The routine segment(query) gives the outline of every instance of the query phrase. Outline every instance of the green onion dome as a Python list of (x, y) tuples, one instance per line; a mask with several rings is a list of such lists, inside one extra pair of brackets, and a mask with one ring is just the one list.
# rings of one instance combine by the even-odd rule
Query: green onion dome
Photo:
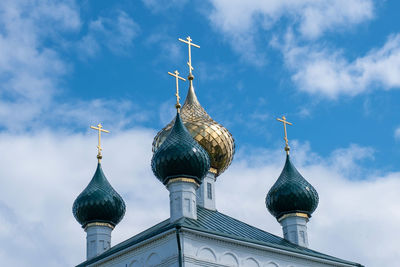
[(100, 162), (98, 165), (96, 171), (92, 179), (88, 185), (73, 203), (73, 214), (77, 221), (84, 227), (89, 223), (96, 222), (102, 222), (111, 224), (113, 226), (117, 225), (123, 218), (126, 209), (125, 204), (122, 198), (112, 187), (106, 178), (102, 170)]
[(289, 155), (287, 155), (286, 162), (284, 167), (279, 177), (268, 193), (266, 199), (266, 205), (270, 213), (279, 220), (283, 215), (291, 213), (303, 213), (310, 217), (317, 207), (319, 200), (318, 194), (314, 187), (308, 182), (302, 176), (297, 170), (291, 162)]
[(162, 144), (153, 155), (152, 162), (152, 170), (155, 175), (163, 184), (167, 184), (170, 179), (181, 177), (194, 179), (199, 185), (210, 168), (210, 160), (208, 154), (192, 137), (186, 128), (183, 124), (179, 113), (177, 113), (174, 124), (168, 136)]
[[(211, 170), (213, 172), (218, 176), (228, 168), (233, 159), (235, 151), (235, 142), (230, 132), (220, 124), (213, 120), (200, 104), (195, 93), (192, 83), (191, 82), (185, 102), (180, 112), (181, 117), (185, 127), (186, 127), (191, 135), (207, 152), (210, 158)], [(160, 147), (170, 133), (171, 129), (174, 124), (174, 119), (171, 122), (158, 132), (154, 139), (152, 146), (154, 153)], [(194, 78), (193, 76), (189, 76), (189, 80)]]

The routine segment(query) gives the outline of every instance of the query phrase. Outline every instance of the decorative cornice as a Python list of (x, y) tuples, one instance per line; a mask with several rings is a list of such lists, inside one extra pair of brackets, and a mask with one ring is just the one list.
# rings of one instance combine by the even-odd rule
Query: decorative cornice
[(114, 227), (114, 226), (108, 223), (100, 222), (91, 222), (93, 223), (89, 223), (85, 226), (84, 230), (85, 230), (89, 227), (94, 226), (103, 226), (111, 228), (113, 231)]
[(199, 185), (196, 181), (196, 180), (192, 178), (178, 177), (177, 178), (173, 178), (168, 181), (167, 186), (171, 184), (171, 183), (178, 182), (182, 182), (193, 183), (197, 186), (199, 186)]
[(210, 172), (214, 174), (217, 174), (218, 173), (217, 169), (216, 169), (212, 167), (209, 169), (209, 173)]
[(297, 212), (295, 213), (289, 213), (282, 216), (278, 219), (278, 222), (280, 222), (285, 219), (289, 217), (299, 217), (306, 218), (308, 221), (309, 217), (306, 213), (301, 213)]

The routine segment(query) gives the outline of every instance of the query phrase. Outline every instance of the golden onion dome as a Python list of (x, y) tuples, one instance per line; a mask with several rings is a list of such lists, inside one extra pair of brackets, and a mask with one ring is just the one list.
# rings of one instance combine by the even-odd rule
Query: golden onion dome
[[(232, 161), (235, 151), (235, 145), (233, 137), (229, 131), (211, 118), (200, 104), (195, 93), (192, 82), (193, 76), (189, 75), (190, 84), (187, 96), (184, 104), (180, 112), (181, 117), (184, 124), (192, 136), (208, 153), (210, 157), (211, 165), (210, 171), (215, 173), (217, 177), (228, 168)], [(174, 123), (175, 119), (174, 119), (159, 132), (155, 137), (152, 146), (154, 153), (158, 148), (166, 139)]]

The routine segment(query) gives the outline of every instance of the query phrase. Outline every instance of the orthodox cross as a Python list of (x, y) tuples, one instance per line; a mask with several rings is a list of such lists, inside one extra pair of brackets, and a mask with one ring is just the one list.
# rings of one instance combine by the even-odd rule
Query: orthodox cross
[(287, 121), (285, 116), (282, 116), (282, 119), (278, 118), (276, 119), (279, 121), (283, 123), (284, 129), (284, 135), (285, 133), (284, 139), (286, 144), (285, 147), (286, 154), (289, 155), (290, 148), (288, 144), (287, 132), (286, 125), (286, 124), (291, 125), (293, 124)]
[(191, 42), (192, 40), (189, 35), (186, 39), (187, 40), (184, 40), (180, 38), (178, 38), (178, 40), (184, 43), (188, 44), (189, 61), (188, 63), (187, 63), (189, 67), (189, 72), (191, 76), (193, 68), (193, 66), (192, 68), (191, 59), (191, 46), (193, 46), (199, 48), (200, 48), (200, 46), (195, 44)]
[(179, 93), (179, 89), (178, 82), (179, 84), (179, 79), (185, 81), (186, 81), (185, 79), (179, 76), (179, 73), (176, 69), (174, 73), (174, 74), (170, 72), (168, 72), (168, 74), (176, 78), (176, 93), (175, 95), (177, 100), (176, 107), (178, 111), (178, 113), (180, 112), (180, 108), (181, 106), (179, 102), (180, 98)]
[(101, 145), (101, 132), (109, 133), (109, 131), (101, 128), (103, 127), (100, 122), (97, 126), (98, 127), (91, 126), (89, 127), (95, 130), (98, 130), (98, 147), (97, 145), (98, 151), (97, 157), (98, 159), (99, 164), (102, 158), (101, 151), (102, 150)]

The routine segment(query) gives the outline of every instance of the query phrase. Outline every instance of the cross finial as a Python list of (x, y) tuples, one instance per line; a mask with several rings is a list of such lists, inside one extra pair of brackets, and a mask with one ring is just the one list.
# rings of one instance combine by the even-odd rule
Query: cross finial
[(178, 40), (184, 43), (188, 44), (188, 49), (189, 61), (187, 63), (189, 67), (189, 77), (192, 76), (192, 70), (194, 69), (191, 62), (191, 46), (193, 46), (197, 48), (200, 48), (200, 46), (193, 43), (192, 44), (192, 40), (189, 35), (186, 39), (187, 40), (184, 40), (180, 38), (178, 38)]
[(288, 144), (287, 132), (286, 125), (286, 124), (291, 125), (293, 124), (287, 121), (285, 116), (282, 116), (282, 119), (278, 118), (276, 119), (279, 121), (283, 123), (284, 128), (284, 132), (285, 136), (284, 135), (285, 145), (285, 150), (287, 155), (289, 155), (290, 148)]
[(101, 128), (103, 128), (103, 126), (101, 124), (100, 122), (97, 126), (98, 127), (91, 126), (89, 127), (95, 130), (98, 130), (98, 147), (97, 145), (98, 151), (97, 157), (98, 159), (99, 164), (102, 158), (102, 154), (101, 153), (102, 149), (101, 144), (101, 132), (109, 133), (109, 131)]
[(185, 79), (179, 76), (179, 72), (176, 70), (175, 69), (174, 74), (170, 72), (168, 72), (168, 74), (176, 78), (176, 93), (175, 95), (177, 100), (176, 107), (179, 114), (181, 106), (179, 102), (180, 98), (179, 93), (179, 87), (178, 85), (179, 79), (185, 81), (186, 81)]

